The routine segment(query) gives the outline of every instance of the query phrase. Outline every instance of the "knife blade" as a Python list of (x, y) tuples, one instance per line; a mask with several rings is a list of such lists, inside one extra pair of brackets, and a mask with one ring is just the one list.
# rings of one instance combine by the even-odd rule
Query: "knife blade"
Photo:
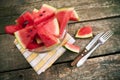
[(99, 38), (104, 32), (100, 32), (102, 33), (97, 34), (91, 41), (85, 48), (82, 52), (78, 54), (78, 55), (71, 64), (71, 66), (75, 66), (81, 58), (85, 56), (90, 49), (92, 48)]

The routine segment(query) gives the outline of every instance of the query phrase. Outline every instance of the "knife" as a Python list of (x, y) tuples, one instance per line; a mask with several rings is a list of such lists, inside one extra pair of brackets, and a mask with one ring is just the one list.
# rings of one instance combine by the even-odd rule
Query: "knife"
[(78, 55), (71, 64), (71, 66), (75, 66), (81, 58), (83, 58), (91, 48), (92, 48), (99, 38), (104, 32), (100, 32), (102, 33), (97, 34), (91, 41), (85, 48), (81, 53), (82, 54), (79, 53)]

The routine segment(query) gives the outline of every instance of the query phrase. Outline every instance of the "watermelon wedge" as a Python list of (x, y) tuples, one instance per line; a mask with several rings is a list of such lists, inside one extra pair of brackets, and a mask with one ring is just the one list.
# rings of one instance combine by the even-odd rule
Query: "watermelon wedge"
[(46, 4), (43, 4), (41, 8), (38, 12), (34, 13), (33, 17), (34, 15), (34, 23), (37, 25), (44, 21), (48, 20), (49, 19), (54, 16), (56, 12), (56, 8), (53, 7)]
[(57, 11), (56, 16), (56, 17), (58, 20), (60, 28), (60, 36), (62, 36), (65, 29), (65, 27), (66, 27), (71, 15), (71, 10), (72, 12), (73, 8), (69, 8), (65, 9), (61, 9)]
[(81, 28), (77, 31), (77, 32), (75, 36), (77, 38), (88, 38), (93, 36), (92, 31), (92, 27), (90, 26), (85, 26)]
[(29, 26), (31, 27), (27, 27), (15, 32), (16, 33), (14, 33), (16, 38), (23, 48), (26, 49), (28, 45), (28, 44), (32, 42), (36, 34), (36, 31), (33, 26)]
[(58, 22), (56, 18), (54, 18), (52, 19), (44, 25), (42, 27), (41, 24), (36, 27), (39, 27), (39, 29), (42, 28), (44, 28), (44, 30), (49, 32), (51, 34), (55, 36), (59, 36), (59, 26)]
[(67, 13), (68, 9), (70, 9), (72, 10), (68, 12), (72, 15), (70, 15), (70, 19), (68, 20), (75, 21), (79, 21), (80, 20), (78, 15), (76, 11), (73, 7), (69, 8), (61, 8), (57, 10), (60, 11), (64, 11), (65, 12), (66, 11)]
[(65, 48), (73, 52), (78, 53), (79, 53), (80, 49), (80, 47), (72, 44), (68, 42), (64, 45), (65, 47)]
[(16, 21), (18, 25), (22, 26), (24, 29), (24, 27), (33, 25), (34, 23), (32, 14), (29, 12), (28, 11), (24, 12), (19, 18), (18, 17)]
[(45, 45), (47, 47), (53, 47), (59, 44), (60, 42), (60, 40), (58, 38), (46, 31), (44, 30), (46, 29), (42, 28), (37, 31), (38, 35), (42, 41)]
[(13, 35), (14, 33), (15, 32), (21, 29), (22, 27), (18, 25), (7, 25), (9, 26), (5, 26), (5, 30), (7, 34), (9, 34)]

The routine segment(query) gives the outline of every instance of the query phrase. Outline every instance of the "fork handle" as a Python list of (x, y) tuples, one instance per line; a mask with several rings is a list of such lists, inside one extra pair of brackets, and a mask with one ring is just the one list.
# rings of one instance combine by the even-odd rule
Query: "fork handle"
[(74, 60), (71, 64), (71, 66), (75, 66), (81, 58), (85, 56), (87, 54), (87, 50), (85, 48), (81, 53), (81, 55), (79, 52), (79, 54)]
[(97, 43), (99, 44), (95, 44), (97, 45), (92, 49), (83, 57), (78, 61), (77, 66), (78, 67), (80, 67), (82, 64), (86, 63), (85, 62), (92, 53), (94, 50), (95, 52), (95, 49), (99, 47), (101, 44), (102, 43)]

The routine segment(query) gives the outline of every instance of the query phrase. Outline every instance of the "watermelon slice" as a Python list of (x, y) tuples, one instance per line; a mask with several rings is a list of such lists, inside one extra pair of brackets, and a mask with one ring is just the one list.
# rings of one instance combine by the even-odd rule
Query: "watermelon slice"
[(64, 45), (65, 47), (66, 48), (71, 51), (77, 53), (79, 53), (80, 49), (80, 47), (72, 44), (68, 42)]
[(74, 8), (60, 8), (62, 9), (58, 9), (58, 11), (64, 11), (64, 12), (69, 10), (67, 9), (71, 9), (72, 10), (68, 12), (72, 15), (70, 15), (70, 20), (73, 21), (79, 21), (79, 17), (77, 13)]
[(60, 41), (58, 38), (46, 31), (44, 30), (46, 29), (42, 28), (37, 31), (37, 32), (40, 38), (47, 48), (48, 47), (52, 47), (57, 45), (61, 42)]
[(33, 26), (29, 26), (31, 27), (27, 27), (20, 30), (16, 32), (15, 33), (15, 37), (16, 37), (18, 41), (24, 49), (26, 49), (28, 45), (28, 44), (32, 42), (36, 34), (36, 31)]
[(92, 30), (91, 26), (85, 26), (81, 28), (77, 31), (77, 33), (75, 37), (80, 38), (85, 38), (92, 37), (93, 36), (92, 31)]
[(60, 28), (60, 38), (62, 36), (65, 29), (65, 27), (66, 27), (71, 15), (71, 10), (72, 12), (73, 8), (68, 8), (66, 9), (61, 9), (57, 11), (56, 16), (58, 20)]
[(34, 23), (32, 14), (29, 12), (28, 11), (24, 12), (19, 18), (18, 17), (16, 21), (18, 25), (21, 25), (24, 29), (24, 27), (33, 25)]
[(5, 30), (7, 34), (9, 34), (13, 35), (14, 33), (15, 32), (21, 29), (22, 27), (18, 25), (7, 25), (9, 26), (5, 26)]
[(44, 25), (42, 27), (41, 24), (37, 26), (39, 29), (42, 28), (44, 28), (44, 30), (49, 32), (51, 34), (57, 36), (59, 36), (59, 26), (58, 22), (56, 18), (54, 18), (52, 19)]
[(46, 4), (43, 4), (41, 8), (38, 12), (34, 13), (33, 17), (34, 15), (34, 22), (36, 25), (42, 22), (47, 20), (55, 15), (56, 11), (56, 8), (53, 7)]

